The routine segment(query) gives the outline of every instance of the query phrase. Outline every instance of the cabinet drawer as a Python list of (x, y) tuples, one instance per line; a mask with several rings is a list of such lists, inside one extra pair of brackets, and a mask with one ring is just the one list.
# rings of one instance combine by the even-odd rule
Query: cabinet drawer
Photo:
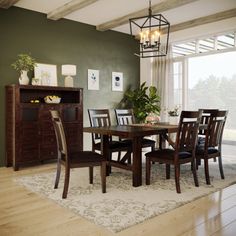
[(41, 160), (50, 159), (56, 159), (57, 157), (57, 148), (55, 147), (44, 147), (40, 149), (40, 158)]
[(41, 123), (41, 135), (53, 135), (55, 136), (54, 128), (52, 122), (53, 121), (45, 121)]
[(56, 147), (57, 143), (56, 142), (56, 136), (54, 135), (42, 135), (41, 138), (41, 145), (42, 147), (47, 146), (51, 146)]

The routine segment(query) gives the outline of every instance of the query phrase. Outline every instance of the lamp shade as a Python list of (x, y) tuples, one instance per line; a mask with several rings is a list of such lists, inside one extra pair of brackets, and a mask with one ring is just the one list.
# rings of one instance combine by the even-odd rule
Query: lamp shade
[(68, 65), (62, 65), (62, 75), (68, 76), (68, 75), (72, 76), (76, 75), (76, 65), (72, 65), (66, 64)]

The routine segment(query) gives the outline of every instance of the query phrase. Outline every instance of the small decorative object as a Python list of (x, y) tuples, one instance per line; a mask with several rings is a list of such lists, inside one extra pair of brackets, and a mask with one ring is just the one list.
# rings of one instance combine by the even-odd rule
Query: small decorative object
[(41, 85), (50, 86), (57, 86), (57, 69), (56, 65), (49, 64), (45, 64), (37, 63), (37, 64), (34, 68), (34, 77), (39, 79), (41, 81)]
[(99, 90), (99, 70), (96, 70), (88, 69), (88, 90)]
[(61, 99), (59, 96), (55, 95), (49, 95), (45, 97), (44, 98), (45, 103), (57, 104), (60, 103)]
[(41, 85), (41, 81), (40, 78), (32, 78), (32, 80), (31, 84), (34, 85)]
[(158, 123), (160, 120), (160, 116), (159, 116), (156, 114), (152, 112), (151, 113), (150, 112), (146, 118), (146, 123), (153, 125)]
[(172, 110), (170, 110), (168, 111), (169, 117), (169, 122), (170, 124), (174, 124), (175, 125), (179, 123), (179, 108), (178, 106), (174, 106), (176, 107)]
[(37, 99), (33, 99), (35, 100), (30, 100), (30, 103), (39, 103), (41, 102)]
[(112, 72), (112, 91), (123, 91), (123, 73), (121, 72)]
[(12, 64), (11, 65), (15, 70), (20, 71), (19, 83), (23, 85), (28, 85), (29, 83), (29, 79), (27, 73), (28, 71), (32, 71), (36, 65), (36, 62), (34, 58), (33, 58), (28, 54), (19, 54), (17, 60)]
[(65, 79), (65, 87), (74, 87), (73, 77), (71, 77), (76, 75), (76, 65), (62, 65), (62, 75), (66, 76)]

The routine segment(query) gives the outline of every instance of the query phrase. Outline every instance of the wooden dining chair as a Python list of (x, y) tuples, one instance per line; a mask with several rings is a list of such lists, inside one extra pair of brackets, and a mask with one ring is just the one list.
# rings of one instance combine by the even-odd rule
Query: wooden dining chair
[(175, 170), (175, 177), (176, 189), (177, 193), (181, 193), (180, 184), (180, 165), (182, 164), (191, 163), (191, 168), (193, 175), (195, 186), (199, 186), (198, 181), (196, 170), (195, 161), (195, 153), (197, 138), (198, 130), (201, 117), (201, 111), (182, 111), (181, 113), (180, 120), (176, 137), (176, 140), (172, 149), (167, 148), (154, 151), (145, 154), (146, 156), (146, 184), (148, 185), (150, 184), (151, 168), (151, 162), (157, 162), (162, 164), (166, 164), (166, 178), (169, 179), (170, 177), (170, 165), (173, 165)]
[(59, 182), (61, 170), (61, 165), (65, 165), (65, 172), (64, 187), (63, 191), (62, 198), (67, 198), (68, 189), (69, 185), (70, 173), (70, 169), (73, 168), (89, 167), (89, 176), (90, 184), (94, 183), (93, 182), (93, 166), (101, 166), (101, 174), (102, 192), (105, 193), (106, 191), (106, 161), (103, 156), (97, 153), (90, 151), (85, 151), (69, 152), (67, 146), (66, 138), (62, 122), (60, 116), (59, 112), (55, 110), (50, 110), (53, 125), (55, 132), (56, 137), (58, 154), (56, 178), (54, 188), (57, 189)]
[(224, 128), (227, 117), (228, 111), (224, 110), (216, 110), (216, 111), (210, 113), (209, 121), (206, 129), (205, 130), (205, 139), (204, 143), (201, 143), (197, 145), (196, 152), (197, 163), (199, 164), (201, 159), (204, 160), (204, 166), (206, 182), (209, 186), (211, 183), (210, 184), (209, 170), (209, 165), (208, 160), (214, 158), (218, 158), (218, 161), (221, 178), (224, 179), (224, 175), (222, 161), (222, 152), (221, 148), (223, 133)]
[[(115, 113), (118, 126), (119, 125), (128, 125), (133, 124), (135, 123), (135, 119), (133, 111), (133, 109), (115, 109)], [(151, 150), (154, 151), (155, 149), (155, 141), (147, 138), (143, 138), (142, 141), (142, 147), (144, 148), (151, 147)], [(125, 141), (131, 144), (131, 140), (123, 140)]]
[[(125, 162), (129, 160), (132, 152), (132, 145), (131, 147), (128, 143), (121, 141), (113, 141), (111, 136), (109, 139), (109, 158), (108, 162), (109, 168), (109, 172), (111, 172), (111, 167), (112, 163), (115, 165), (115, 162), (112, 162), (112, 157), (112, 153), (117, 152), (118, 152), (118, 157), (120, 152), (124, 152), (126, 153), (122, 159), (123, 160), (117, 160), (120, 161)], [(88, 109), (88, 113), (91, 127), (102, 127), (111, 126), (111, 122), (109, 110), (107, 109)], [(101, 135), (92, 133), (92, 150), (95, 151), (101, 151)]]

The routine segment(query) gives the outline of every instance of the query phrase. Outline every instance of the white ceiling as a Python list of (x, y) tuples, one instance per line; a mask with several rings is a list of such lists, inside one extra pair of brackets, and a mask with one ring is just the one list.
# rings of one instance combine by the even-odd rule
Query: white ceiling
[[(64, 18), (96, 26), (103, 23), (126, 15), (143, 9), (148, 8), (148, 0), (99, 0), (94, 3), (83, 8), (73, 12), (66, 16)], [(180, 7), (176, 8), (163, 12), (159, 12), (169, 21), (171, 25), (191, 20), (197, 18), (210, 15), (219, 12), (225, 11), (231, 9), (236, 8), (236, 0), (199, 0)], [(20, 0), (15, 6), (47, 14), (48, 13), (65, 4), (72, 0)], [(126, 24), (122, 25), (112, 29), (113, 30), (130, 34), (128, 20)], [(152, 0), (152, 5), (154, 5), (162, 2), (166, 0)]]

